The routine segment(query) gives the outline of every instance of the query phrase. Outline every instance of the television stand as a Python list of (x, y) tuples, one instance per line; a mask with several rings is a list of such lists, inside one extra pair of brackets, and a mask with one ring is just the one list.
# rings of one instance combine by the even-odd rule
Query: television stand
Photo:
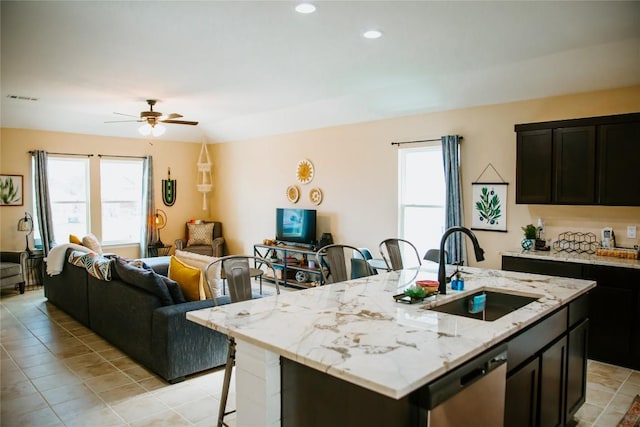
[[(307, 249), (299, 246), (293, 246), (284, 242), (279, 242), (275, 245), (254, 244), (254, 255), (269, 260), (273, 265), (281, 285), (299, 288), (307, 288), (324, 285), (322, 271), (318, 268), (315, 253), (311, 245), (306, 245)], [(263, 276), (265, 280), (275, 281), (269, 268)], [(254, 267), (260, 269), (260, 263), (256, 261)], [(295, 245), (302, 245), (298, 243)]]
[(315, 251), (315, 244), (313, 244), (294, 242), (280, 241), (276, 241), (276, 245), (281, 245), (289, 247), (293, 247), (297, 248), (298, 247), (306, 249), (310, 251)]

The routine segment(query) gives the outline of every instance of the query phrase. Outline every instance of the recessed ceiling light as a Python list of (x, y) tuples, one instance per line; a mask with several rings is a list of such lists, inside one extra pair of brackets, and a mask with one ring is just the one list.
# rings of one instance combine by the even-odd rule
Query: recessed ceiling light
[(378, 30), (370, 30), (363, 33), (363, 37), (370, 39), (376, 39), (381, 37), (382, 36), (382, 32)]
[(316, 8), (313, 4), (309, 3), (299, 3), (295, 8), (296, 11), (303, 14), (307, 14), (315, 12)]

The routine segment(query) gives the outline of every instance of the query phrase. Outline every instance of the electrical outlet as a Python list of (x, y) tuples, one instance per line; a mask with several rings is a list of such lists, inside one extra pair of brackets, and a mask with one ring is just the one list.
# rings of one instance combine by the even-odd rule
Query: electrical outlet
[(635, 239), (637, 235), (637, 230), (636, 226), (627, 226), (627, 238), (630, 238)]

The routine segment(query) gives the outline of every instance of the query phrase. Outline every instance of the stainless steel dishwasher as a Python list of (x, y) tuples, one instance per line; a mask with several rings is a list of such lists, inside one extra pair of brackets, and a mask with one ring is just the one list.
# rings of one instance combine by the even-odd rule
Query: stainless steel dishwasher
[(428, 427), (451, 427), (480, 426), (501, 427), (504, 423), (504, 416), (505, 402), (507, 346), (501, 345), (482, 354), (426, 386), (424, 397), (427, 399), (426, 403), (428, 410)]

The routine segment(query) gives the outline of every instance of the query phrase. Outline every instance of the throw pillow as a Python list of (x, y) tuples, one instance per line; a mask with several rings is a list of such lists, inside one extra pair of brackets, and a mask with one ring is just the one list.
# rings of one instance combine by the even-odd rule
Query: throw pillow
[(125, 260), (121, 258), (117, 258), (114, 263), (113, 275), (114, 279), (118, 279), (130, 285), (141, 289), (158, 297), (164, 306), (172, 305), (174, 302), (161, 276), (151, 270), (142, 269), (131, 265)]
[(212, 223), (195, 224), (189, 223), (187, 224), (188, 230), (188, 239), (187, 246), (198, 245), (213, 245), (213, 231), (215, 223), (211, 222)]
[(87, 256), (88, 254), (89, 253), (76, 250), (72, 250), (74, 251), (71, 251), (68, 258), (68, 262), (76, 266), (85, 268)]
[(161, 275), (160, 276), (165, 284), (175, 304), (179, 304), (187, 302), (181, 289), (179, 284), (175, 281)]
[(175, 257), (184, 263), (200, 269), (202, 273), (200, 287), (200, 295), (201, 299), (209, 299), (212, 297), (207, 281), (212, 285), (216, 297), (221, 294), (219, 287), (220, 274), (219, 272), (220, 264), (218, 263), (216, 268), (212, 269), (207, 272), (207, 266), (219, 258), (209, 256), (186, 251), (176, 250), (175, 253)]
[(100, 244), (96, 236), (90, 233), (82, 238), (82, 245), (101, 255), (102, 255), (102, 249)]
[(90, 253), (86, 255), (86, 260), (85, 267), (88, 273), (98, 279), (106, 281), (111, 281), (111, 270), (112, 260), (108, 258), (98, 255), (94, 253)]
[(82, 245), (82, 240), (77, 236), (73, 234), (69, 234), (69, 243), (78, 244), (78, 245)]
[(184, 296), (187, 301), (196, 301), (205, 298), (201, 298), (200, 290), (201, 282), (201, 269), (187, 265), (174, 256), (171, 256), (169, 267), (168, 277), (179, 284)]

